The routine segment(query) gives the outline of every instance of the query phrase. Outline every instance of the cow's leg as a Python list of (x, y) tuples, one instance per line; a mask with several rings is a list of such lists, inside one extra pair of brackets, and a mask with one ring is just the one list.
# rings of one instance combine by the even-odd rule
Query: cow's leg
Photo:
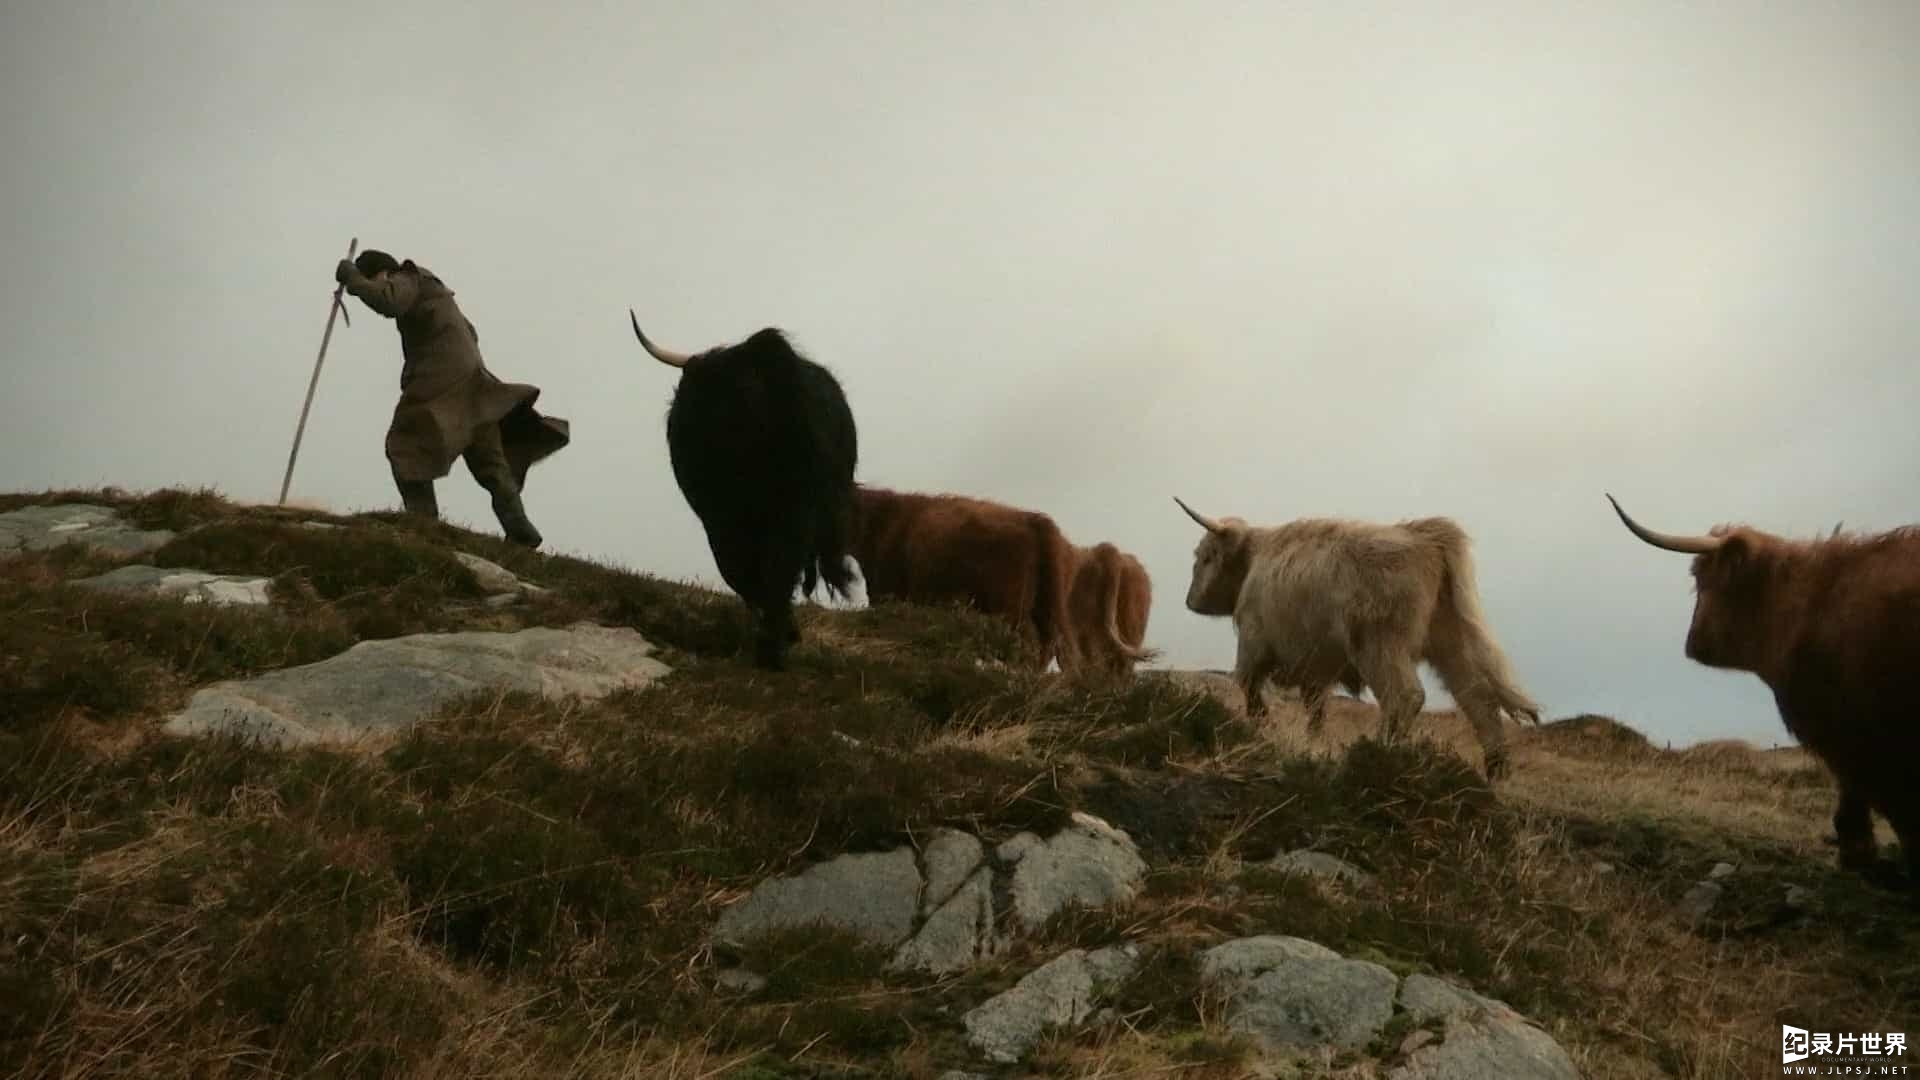
[(1407, 651), (1375, 646), (1364, 650), (1361, 656), (1356, 657), (1356, 665), (1367, 686), (1371, 687), (1379, 702), (1382, 719), (1382, 740), (1389, 743), (1397, 742), (1409, 729), (1424, 707), (1425, 693), (1412, 659)]
[(1357, 669), (1350, 662), (1344, 667), (1339, 679), (1341, 685), (1356, 699), (1360, 698), (1366, 689), (1364, 681)]
[(1264, 716), (1266, 709), (1263, 687), (1273, 670), (1272, 659), (1268, 650), (1249, 635), (1243, 635), (1238, 640), (1235, 676), (1244, 694), (1246, 715), (1251, 719), (1258, 719)]
[(1833, 818), (1838, 848), (1838, 860), (1841, 868), (1853, 872), (1866, 872), (1872, 869), (1877, 860), (1877, 852), (1873, 837), (1870, 802), (1862, 791), (1841, 781), (1837, 806)]
[(1503, 725), (1499, 709), (1468, 709), (1463, 706), (1483, 750), (1484, 772), (1489, 781), (1501, 779), (1510, 773), (1510, 757), (1505, 741)]
[(772, 671), (784, 671), (786, 654), (796, 635), (797, 629), (793, 617), (791, 598), (783, 596), (775, 599), (771, 593), (758, 596), (751, 604), (756, 614), (755, 652), (755, 666)]
[(792, 594), (800, 572), (791, 565), (788, 547), (770, 537), (760, 552), (757, 588), (760, 622), (756, 650), (756, 664), (764, 669), (776, 671), (784, 670), (786, 653), (791, 645), (799, 640), (799, 633), (792, 607)]
[(1470, 723), (1483, 752), (1485, 774), (1489, 780), (1501, 779), (1510, 772), (1510, 761), (1506, 743), (1501, 700), (1496, 689), (1471, 664), (1471, 659), (1457, 651), (1435, 650), (1428, 656), (1442, 682)]
[(774, 603), (770, 603), (761, 611), (759, 631), (756, 644), (756, 665), (769, 671), (784, 671), (786, 666), (786, 655), (791, 643), (797, 640), (797, 628), (795, 624), (790, 599)]
[(1307, 716), (1307, 731), (1310, 736), (1317, 736), (1322, 732), (1327, 706), (1327, 699), (1331, 691), (1331, 685), (1310, 684), (1302, 688), (1302, 703)]
[(749, 611), (754, 627), (755, 665), (772, 670), (779, 670), (779, 650), (768, 650), (766, 642), (773, 607), (764, 586), (765, 575), (763, 552), (756, 549), (751, 524), (733, 521), (714, 524), (706, 529), (711, 553), (723, 581)]

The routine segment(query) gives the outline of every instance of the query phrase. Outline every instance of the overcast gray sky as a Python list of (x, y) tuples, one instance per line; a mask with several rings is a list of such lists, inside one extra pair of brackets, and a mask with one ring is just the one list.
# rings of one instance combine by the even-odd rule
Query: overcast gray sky
[[(1140, 556), (1156, 580), (1149, 636), (1179, 666), (1232, 666), (1232, 625), (1183, 610), (1195, 529), (1168, 497), (1266, 524), (1297, 516), (1455, 516), (1473, 535), (1490, 619), (1547, 713), (1609, 712), (1661, 739), (1787, 739), (1759, 681), (1693, 666), (1680, 653), (1692, 603), (1685, 559), (1642, 548), (1610, 516), (1605, 490), (1654, 527), (1681, 532), (1736, 518), (1789, 534), (1920, 521), (1920, 354), (1920, 6), (1909, 2), (1475, 3), (570, 3), (265, 4), (36, 0), (0, 13), (0, 185), (8, 387), (0, 408), (0, 487), (203, 485), (260, 501), (274, 498), (325, 319), (332, 267), (351, 237), (434, 269), (456, 290), (496, 374), (543, 386), (542, 409), (572, 420), (575, 443), (532, 473), (526, 503), (551, 548), (718, 583), (701, 530), (671, 480), (662, 424), (674, 377), (639, 351), (625, 323), (629, 304), (662, 345), (693, 351), (778, 324), (842, 379), (859, 422), (864, 481), (980, 495), (1050, 512), (1077, 543), (1111, 540)], [(353, 328), (336, 327), (294, 478), (294, 494), (347, 510), (397, 506), (381, 448), (401, 361), (393, 325), (355, 304)], [(438, 486), (449, 517), (496, 531), (483, 494), (460, 467)]]

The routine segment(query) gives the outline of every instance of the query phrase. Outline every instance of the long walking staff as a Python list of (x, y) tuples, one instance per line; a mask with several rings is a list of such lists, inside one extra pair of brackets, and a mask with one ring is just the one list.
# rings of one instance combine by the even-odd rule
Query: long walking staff
[[(342, 298), (344, 283), (337, 285), (333, 294), (327, 322), (294, 437), (277, 505), (284, 506), (300, 444), (332, 331), (336, 314), (346, 315)], [(347, 258), (352, 260), (357, 250), (357, 236), (350, 241)], [(350, 316), (346, 320), (350, 327)]]

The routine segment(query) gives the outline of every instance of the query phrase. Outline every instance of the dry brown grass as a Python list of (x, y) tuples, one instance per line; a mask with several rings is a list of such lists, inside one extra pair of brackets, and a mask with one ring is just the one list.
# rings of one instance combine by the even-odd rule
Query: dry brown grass
[[(1515, 772), (1500, 790), (1519, 822), (1518, 857), (1506, 869), (1536, 893), (1607, 925), (1606, 936), (1563, 942), (1570, 980), (1593, 989), (1585, 1015), (1565, 1019), (1556, 1031), (1592, 1077), (1748, 1076), (1775, 1062), (1779, 1024), (1910, 1031), (1920, 1024), (1919, 922), (1895, 899), (1834, 871), (1830, 822), (1835, 793), (1825, 768), (1799, 748), (1761, 749), (1737, 740), (1713, 741), (1670, 752), (1608, 718), (1582, 717), (1536, 727), (1509, 725)], [(1363, 701), (1335, 695), (1320, 737), (1309, 737), (1297, 703), (1274, 699), (1263, 735), (1223, 756), (1239, 765), (1274, 756), (1337, 757), (1378, 729), (1378, 710)], [(1674, 900), (1720, 860), (1738, 867), (1719, 916), (1694, 927), (1675, 912)], [(1464, 717), (1448, 709), (1422, 714), (1415, 733), (1477, 763), (1479, 747)], [(1173, 676), (1241, 713), (1240, 691), (1219, 673), (1183, 672)], [(1781, 902), (1789, 884), (1813, 889), (1823, 905), (1810, 915), (1791, 916)], [(1893, 840), (1883, 822), (1876, 822), (1882, 843)]]

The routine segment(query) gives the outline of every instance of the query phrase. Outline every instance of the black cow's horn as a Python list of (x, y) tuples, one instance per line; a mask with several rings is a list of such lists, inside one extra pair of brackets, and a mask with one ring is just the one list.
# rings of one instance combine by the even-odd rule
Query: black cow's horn
[(641, 329), (633, 311), (630, 307), (630, 317), (635, 335), (649, 354), (664, 363), (677, 368), (684, 368), (690, 359), (689, 355), (660, 348), (650, 341)]

